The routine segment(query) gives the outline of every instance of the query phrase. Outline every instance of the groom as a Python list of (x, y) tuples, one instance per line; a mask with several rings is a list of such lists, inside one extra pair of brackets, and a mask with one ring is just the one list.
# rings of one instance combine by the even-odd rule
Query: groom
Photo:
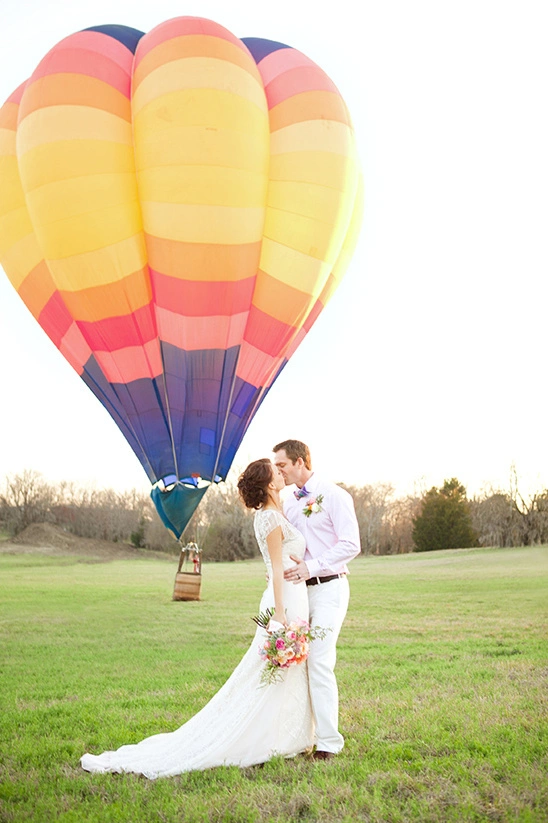
[(285, 500), (284, 511), (287, 518), (305, 537), (306, 549), (303, 561), (291, 556), (296, 564), (284, 573), (285, 579), (295, 583), (305, 580), (308, 588), (310, 612), (310, 625), (331, 629), (323, 640), (311, 643), (308, 664), (310, 695), (316, 722), (316, 750), (313, 756), (319, 760), (328, 760), (343, 749), (344, 740), (338, 729), (338, 692), (334, 669), (336, 658), (336, 642), (346, 614), (349, 598), (346, 563), (360, 553), (359, 529), (351, 496), (337, 485), (322, 478), (312, 471), (310, 451), (302, 441), (286, 440), (274, 446), (274, 462), (281, 472), (287, 485), (295, 484), (298, 488)]

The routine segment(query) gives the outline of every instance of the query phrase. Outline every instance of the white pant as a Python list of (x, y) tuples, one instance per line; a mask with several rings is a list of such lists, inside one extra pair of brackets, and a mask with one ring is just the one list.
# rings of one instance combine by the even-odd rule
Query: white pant
[(308, 661), (309, 685), (312, 706), (316, 723), (316, 742), (317, 750), (337, 753), (344, 747), (344, 739), (338, 730), (338, 690), (334, 670), (336, 659), (336, 643), (347, 611), (349, 600), (349, 588), (347, 576), (327, 582), (308, 587), (310, 614), (309, 620), (312, 627), (317, 626), (331, 629), (323, 640), (315, 640), (311, 643)]

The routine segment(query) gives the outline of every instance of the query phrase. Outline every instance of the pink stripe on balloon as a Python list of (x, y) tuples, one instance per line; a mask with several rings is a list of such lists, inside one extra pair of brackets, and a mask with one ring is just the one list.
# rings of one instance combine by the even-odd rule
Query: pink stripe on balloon
[(135, 56), (135, 66), (139, 65), (140, 61), (157, 46), (170, 39), (187, 35), (205, 35), (218, 37), (236, 45), (248, 54), (248, 50), (240, 40), (224, 27), (208, 19), (196, 17), (178, 17), (165, 22), (154, 28), (139, 41)]
[(73, 322), (73, 320), (66, 307), (59, 293), (55, 292), (50, 298), (38, 316), (37, 319), (40, 325), (48, 335), (54, 344), (59, 348), (61, 341), (67, 332)]
[(128, 58), (124, 67), (106, 57), (102, 54), (81, 49), (58, 49), (54, 48), (40, 64), (32, 76), (32, 82), (44, 77), (60, 73), (78, 74), (95, 78), (115, 88), (129, 99), (131, 95), (131, 70), (132, 66), (131, 53), (126, 49)]
[(5, 102), (9, 102), (19, 104), (21, 100), (23, 94), (28, 81), (28, 80), (17, 87), (17, 89), (9, 96)]
[(267, 314), (254, 306), (253, 306), (250, 312), (245, 334), (245, 340), (258, 349), (273, 356), (277, 355), (284, 347), (288, 345), (295, 332), (295, 328)]
[(84, 370), (84, 366), (90, 357), (92, 353), (90, 348), (84, 339), (75, 322), (72, 324), (60, 342), (59, 347), (60, 351), (74, 369), (81, 375)]
[(120, 67), (125, 69), (129, 63), (130, 71), (133, 61), (133, 54), (124, 44), (112, 37), (104, 33), (95, 31), (81, 31), (65, 38), (56, 45), (52, 51), (63, 49), (82, 49), (97, 53), (117, 63)]
[(128, 315), (108, 318), (93, 322), (83, 321), (78, 321), (78, 326), (94, 352), (99, 350), (112, 352), (121, 349), (136, 346), (141, 346), (157, 336), (152, 306), (148, 304)]
[(295, 95), (308, 91), (329, 91), (339, 94), (338, 90), (331, 80), (317, 67), (313, 65), (297, 67), (289, 70), (278, 76), (265, 87), (265, 91), (268, 103), (269, 109)]
[(284, 49), (279, 49), (269, 54), (258, 64), (258, 68), (265, 86), (281, 74), (291, 69), (303, 66), (318, 68), (316, 64), (305, 55), (295, 49), (289, 47)]
[(156, 307), (156, 316), (158, 327), (158, 334), (162, 342), (168, 343), (186, 351), (198, 350), (227, 349), (239, 344), (244, 333), (248, 316), (247, 312), (231, 316), (183, 317), (179, 314), (164, 308)]
[(254, 386), (263, 386), (265, 380), (273, 371), (276, 372), (284, 358), (274, 357), (256, 348), (244, 340), (241, 346), (240, 355), (236, 370), (236, 376), (249, 383)]
[[(256, 277), (255, 276), (236, 281), (197, 281), (189, 280), (162, 274), (151, 268), (150, 277), (155, 304), (164, 308), (180, 306), (180, 314), (186, 317), (192, 316), (196, 317), (238, 314), (250, 309)], [(183, 259), (180, 265), (185, 265)]]
[(143, 347), (130, 347), (113, 352), (95, 352), (95, 357), (109, 383), (127, 384), (140, 379), (153, 379), (163, 373), (163, 367), (158, 342), (155, 338)]
[(302, 342), (306, 336), (308, 329), (302, 328), (298, 332), (288, 348), (286, 352), (284, 352), (284, 359), (290, 359)]

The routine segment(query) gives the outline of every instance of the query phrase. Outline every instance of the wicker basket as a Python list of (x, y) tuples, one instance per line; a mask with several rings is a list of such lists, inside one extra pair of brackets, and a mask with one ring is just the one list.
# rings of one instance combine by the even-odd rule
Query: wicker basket
[(181, 549), (178, 568), (176, 574), (173, 595), (172, 599), (176, 601), (199, 601), (200, 597), (202, 576), (201, 572), (200, 551), (198, 547), (195, 543), (189, 543)]
[(178, 601), (196, 601), (200, 600), (201, 583), (202, 575), (191, 572), (178, 572), (175, 577), (175, 584), (172, 599)]

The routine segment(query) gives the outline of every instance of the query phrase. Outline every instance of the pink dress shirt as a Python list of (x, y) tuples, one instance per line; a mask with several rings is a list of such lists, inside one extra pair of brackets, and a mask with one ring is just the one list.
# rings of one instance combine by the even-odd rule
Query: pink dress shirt
[[(347, 563), (361, 552), (358, 524), (352, 498), (350, 494), (332, 482), (323, 479), (314, 473), (304, 486), (310, 494), (297, 500), (293, 492), (289, 494), (284, 504), (284, 513), (288, 520), (305, 536), (306, 548), (304, 559), (309, 570), (310, 577), (325, 576), (341, 573), (347, 573)], [(319, 495), (323, 495), (320, 512), (313, 512), (307, 517), (303, 512), (309, 500), (316, 499)]]

